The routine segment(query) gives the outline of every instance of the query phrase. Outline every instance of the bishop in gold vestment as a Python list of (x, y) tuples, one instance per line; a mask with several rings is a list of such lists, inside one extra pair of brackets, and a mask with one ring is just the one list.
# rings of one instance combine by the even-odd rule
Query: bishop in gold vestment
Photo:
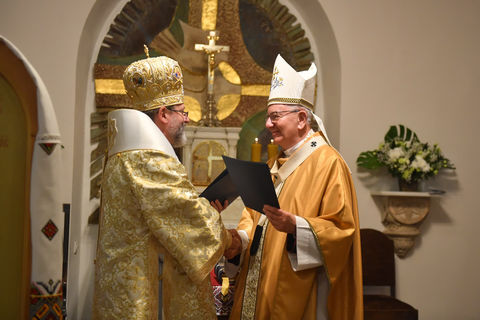
[[(263, 209), (265, 215), (247, 208), (243, 212), (237, 231), (243, 243), (242, 260), (236, 283), (233, 308), (229, 319), (273, 319), (277, 320), (310, 319), (325, 319), (342, 320), (363, 319), (361, 259), (357, 201), (350, 170), (341, 156), (330, 144), (321, 120), (310, 111), (312, 105), (315, 69), (314, 65), (307, 71), (298, 74), (278, 55), (275, 65), (266, 123), (267, 129), (271, 132), (275, 142), (283, 147), (283, 154), (277, 159), (270, 159), (269, 163), (279, 202), (280, 210), (266, 205)], [(227, 250), (225, 254), (229, 259), (232, 255)], [(262, 235), (254, 241), (256, 233)], [(318, 131), (311, 130), (314, 125)]]
[[(188, 122), (188, 115), (184, 110), (180, 68), (174, 60), (164, 57), (146, 59), (133, 64), (125, 71), (124, 80), (127, 90), (136, 100), (144, 98), (135, 110), (121, 109), (108, 113), (108, 158), (103, 173), (101, 211), (97, 249), (94, 302), (94, 319), (112, 319), (158, 320), (158, 311), (159, 256), (163, 255), (164, 262), (162, 275), (163, 313), (166, 319), (216, 319), (212, 289), (207, 276), (228, 246), (230, 235), (225, 229), (218, 213), (204, 198), (199, 198), (194, 187), (187, 178), (185, 169), (176, 156), (171, 144), (182, 137), (184, 123)], [(150, 116), (138, 110), (155, 110)], [(149, 94), (156, 95), (153, 99), (149, 99)], [(151, 86), (158, 86), (151, 90)]]
[[(235, 302), (230, 319), (242, 319), (242, 303), (252, 303), (251, 299), (244, 298), (246, 282), (248, 272), (256, 272), (260, 273), (256, 291), (255, 319), (316, 319), (317, 308), (322, 306), (316, 302), (322, 297), (317, 297), (318, 277), (325, 277), (328, 281), (328, 319), (362, 319), (360, 242), (358, 230), (358, 220), (357, 203), (350, 172), (342, 159), (334, 149), (324, 144), (315, 151), (288, 177), (279, 196), (280, 209), (294, 213), (304, 218), (315, 236), (324, 260), (324, 267), (318, 267), (297, 271), (293, 271), (286, 247), (287, 234), (276, 230), (273, 226), (267, 225), (263, 245), (263, 253), (258, 271), (249, 268), (250, 260), (249, 252), (251, 241), (247, 249), (240, 273), (236, 281)], [(247, 232), (249, 239), (253, 239), (253, 234), (261, 214), (247, 208), (243, 213), (238, 228)], [(301, 148), (311, 148), (308, 139)], [(288, 160), (282, 166), (288, 165)]]

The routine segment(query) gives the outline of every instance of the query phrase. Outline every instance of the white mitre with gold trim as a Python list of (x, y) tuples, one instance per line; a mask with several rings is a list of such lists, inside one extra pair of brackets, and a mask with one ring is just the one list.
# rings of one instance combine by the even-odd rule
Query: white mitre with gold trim
[(305, 71), (298, 72), (293, 68), (278, 54), (274, 66), (270, 93), (267, 105), (269, 106), (275, 104), (300, 105), (309, 109), (314, 117), (318, 125), (318, 129), (324, 136), (327, 143), (331, 146), (330, 142), (322, 121), (314, 112), (314, 104), (317, 68), (313, 62), (309, 69)]
[(307, 71), (296, 72), (279, 54), (277, 57), (274, 66), (270, 93), (268, 101), (268, 105), (275, 104), (299, 104), (313, 110), (315, 94), (315, 88), (317, 69), (314, 62)]

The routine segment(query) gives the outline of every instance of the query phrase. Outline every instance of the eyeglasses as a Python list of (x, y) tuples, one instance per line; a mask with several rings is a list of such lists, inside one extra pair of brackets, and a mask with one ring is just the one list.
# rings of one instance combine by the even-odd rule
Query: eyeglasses
[(271, 113), (266, 115), (265, 120), (265, 122), (267, 122), (269, 118), (273, 124), (274, 123), (278, 121), (281, 118), (291, 113), (296, 113), (300, 111), (299, 109), (295, 109), (295, 110), (282, 111), (274, 112)]
[(177, 110), (173, 109), (167, 107), (168, 110), (179, 113), (185, 118), (187, 118), (189, 113), (188, 111)]

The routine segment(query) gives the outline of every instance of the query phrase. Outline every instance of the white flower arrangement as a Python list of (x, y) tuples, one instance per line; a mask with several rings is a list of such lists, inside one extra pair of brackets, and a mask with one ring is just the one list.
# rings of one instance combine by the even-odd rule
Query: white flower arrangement
[(453, 163), (443, 155), (437, 144), (432, 145), (420, 142), (416, 134), (411, 130), (402, 125), (391, 126), (384, 139), (384, 142), (380, 144), (378, 149), (362, 152), (357, 159), (357, 166), (364, 167), (370, 169), (375, 169), (381, 167), (386, 167), (392, 176), (397, 177), (407, 183), (415, 183), (419, 181), (427, 179), (438, 174), (439, 170), (447, 168), (451, 169), (455, 169)]

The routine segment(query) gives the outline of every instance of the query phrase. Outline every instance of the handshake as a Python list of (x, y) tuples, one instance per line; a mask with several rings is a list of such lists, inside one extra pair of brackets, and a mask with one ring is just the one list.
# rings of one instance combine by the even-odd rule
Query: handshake
[(241, 238), (236, 229), (230, 229), (226, 230), (231, 234), (232, 239), (231, 243), (229, 247), (225, 249), (224, 254), (224, 255), (227, 259), (231, 259), (240, 254), (241, 254), (242, 250), (242, 242)]
[[(231, 237), (231, 241), (230, 246), (227, 247), (224, 252), (224, 256), (228, 259), (230, 259), (236, 256), (241, 253), (242, 249), (242, 242), (241, 238), (236, 229), (230, 229), (226, 230), (230, 233)], [(228, 200), (225, 200), (223, 204), (222, 204), (218, 199), (214, 201), (210, 201), (211, 206), (214, 207), (220, 214), (229, 204)]]

